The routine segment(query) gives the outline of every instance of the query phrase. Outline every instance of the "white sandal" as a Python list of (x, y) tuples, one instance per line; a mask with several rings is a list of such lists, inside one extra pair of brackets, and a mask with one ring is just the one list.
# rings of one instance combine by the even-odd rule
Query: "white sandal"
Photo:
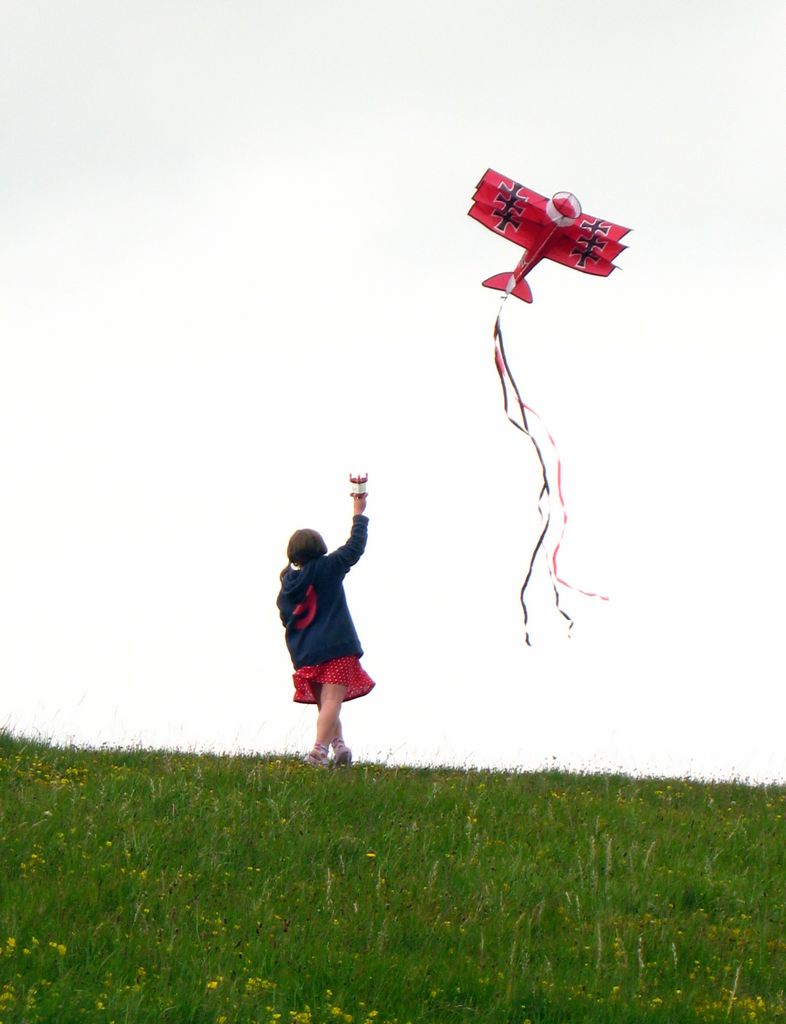
[(339, 739), (332, 742), (334, 757), (334, 766), (350, 766), (352, 762), (352, 753), (350, 748), (344, 743), (343, 739)]

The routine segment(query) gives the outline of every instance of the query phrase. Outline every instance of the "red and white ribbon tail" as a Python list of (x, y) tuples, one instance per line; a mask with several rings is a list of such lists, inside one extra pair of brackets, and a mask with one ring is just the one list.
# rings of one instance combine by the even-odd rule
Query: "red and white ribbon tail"
[[(557, 558), (565, 533), (568, 519), (562, 488), (562, 471), (561, 460), (553, 437), (536, 411), (524, 402), (507, 360), (501, 328), (501, 314), (507, 294), (502, 299), (494, 328), (495, 352), (495, 364), (502, 386), (504, 410), (508, 419), (514, 426), (528, 437), (535, 450), (542, 471), (542, 484), (538, 500), (538, 508), (541, 520), (541, 531), (534, 546), (525, 578), (520, 591), (520, 597), (524, 618), (526, 644), (531, 647), (528, 625), (529, 616), (526, 601), (526, 593), (538, 554), (543, 550), (547, 557), (547, 566), (557, 609), (567, 622), (569, 633), (573, 626), (573, 618), (561, 607), (559, 585), (587, 596), (608, 600), (605, 596), (575, 587), (559, 576)], [(551, 549), (548, 540), (553, 520), (552, 510), (553, 494), (547, 463), (540, 442), (531, 430), (528, 414), (535, 418), (542, 428), (553, 450), (557, 468), (557, 497), (561, 519), (560, 534), (556, 544)], [(508, 391), (510, 387), (518, 412), (518, 417), (512, 414)]]

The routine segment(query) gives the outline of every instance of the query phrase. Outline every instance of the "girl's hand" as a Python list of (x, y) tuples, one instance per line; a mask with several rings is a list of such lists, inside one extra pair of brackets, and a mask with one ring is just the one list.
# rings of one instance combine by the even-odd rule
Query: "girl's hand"
[(352, 495), (353, 499), (353, 515), (363, 514), (365, 511), (367, 499), (366, 493), (361, 495)]

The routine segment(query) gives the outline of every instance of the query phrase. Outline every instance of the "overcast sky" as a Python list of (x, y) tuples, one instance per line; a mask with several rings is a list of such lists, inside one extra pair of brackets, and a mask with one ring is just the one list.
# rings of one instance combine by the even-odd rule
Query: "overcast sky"
[[(292, 704), (291, 669), (274, 603), (287, 539), (295, 527), (314, 526), (336, 547), (350, 531), (349, 471), (370, 472), (370, 546), (346, 586), (376, 691), (345, 709), (345, 730), (358, 758), (533, 768), (544, 765), (786, 780), (783, 722), (784, 438), (784, 49), (786, 10), (780, 0), (629, 2), (314, 2), (7, 2), (0, 7), (0, 516), (0, 724), (66, 741), (260, 752), (305, 749), (313, 738), (314, 712)], [(570, 189), (588, 212), (634, 228), (616, 274), (599, 280), (546, 261), (530, 275), (534, 305), (508, 301), (503, 326), (516, 381), (558, 441), (569, 520), (559, 568), (572, 584), (611, 595), (608, 603), (563, 593), (576, 627), (568, 640), (540, 561), (530, 592), (532, 649), (525, 647), (518, 591), (537, 531), (538, 468), (529, 444), (503, 418), (491, 333), (499, 298), (480, 281), (515, 266), (520, 250), (466, 217), (475, 183), (489, 166), (544, 194)]]

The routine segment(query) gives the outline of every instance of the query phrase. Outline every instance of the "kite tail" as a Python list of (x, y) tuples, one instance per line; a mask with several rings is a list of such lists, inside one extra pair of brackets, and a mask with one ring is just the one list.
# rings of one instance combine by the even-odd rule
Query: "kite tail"
[(584, 590), (571, 584), (559, 576), (557, 561), (558, 553), (565, 535), (568, 519), (562, 488), (562, 466), (556, 443), (544, 422), (537, 412), (524, 402), (524, 409), (538, 420), (547, 436), (555, 455), (557, 466), (557, 491), (562, 520), (559, 538), (553, 550), (551, 557), (553, 576), (559, 584), (585, 596), (597, 598), (608, 602), (608, 596)]
[[(538, 553), (543, 548), (551, 523), (551, 491), (546, 463), (540, 445), (530, 430), (526, 412), (532, 413), (542, 423), (540, 418), (523, 400), (507, 361), (501, 327), (501, 311), (507, 296), (503, 296), (494, 327), (495, 351), (495, 363), (502, 387), (504, 410), (509, 421), (529, 438), (535, 450), (541, 469), (543, 482), (538, 501), (538, 509), (541, 518), (542, 528), (532, 552), (527, 572), (520, 591), (520, 600), (523, 612), (526, 644), (532, 647), (528, 627), (528, 613), (525, 594), (532, 575)], [(573, 626), (573, 618), (560, 606), (560, 596), (557, 582), (562, 582), (557, 574), (556, 555), (559, 546), (559, 542), (547, 564), (557, 609), (567, 622), (569, 634)], [(509, 407), (507, 381), (509, 381), (518, 406), (521, 423), (512, 416)], [(558, 474), (558, 493), (563, 512), (563, 535), (567, 519), (561, 489), (561, 470)], [(554, 444), (550, 434), (548, 439)]]

